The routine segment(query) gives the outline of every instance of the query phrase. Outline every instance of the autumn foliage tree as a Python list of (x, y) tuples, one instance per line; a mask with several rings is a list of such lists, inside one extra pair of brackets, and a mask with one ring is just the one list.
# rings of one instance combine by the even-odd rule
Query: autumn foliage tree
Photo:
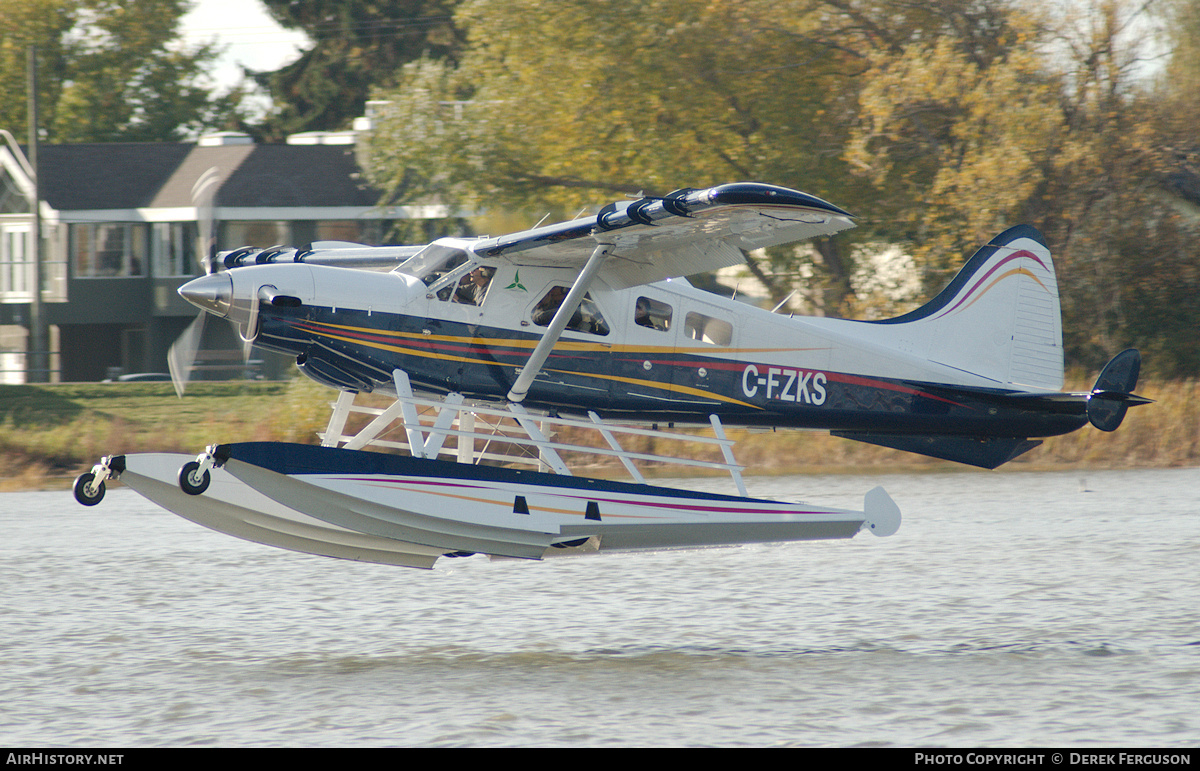
[[(376, 183), (405, 196), (433, 195), (464, 206), (499, 205), (550, 210), (569, 217), (583, 207), (624, 194), (662, 194), (684, 185), (697, 187), (735, 179), (761, 179), (797, 187), (834, 200), (844, 200), (858, 182), (843, 171), (838, 131), (851, 107), (839, 84), (861, 68), (859, 55), (821, 39), (821, 21), (812, 12), (789, 13), (803, 5), (752, 0), (717, 3), (650, 1), (621, 7), (576, 0), (552, 3), (475, 1), (461, 3), (455, 21), (468, 35), (468, 47), (457, 67), (428, 59), (408, 66), (399, 88), (386, 94), (394, 106), (370, 142), (368, 164)], [(795, 272), (791, 255), (774, 266), (766, 257), (756, 266), (778, 293), (787, 294), (786, 283), (770, 281), (775, 270)], [(836, 275), (847, 273), (835, 249), (829, 248)]]
[(463, 0), (454, 21), (468, 42), (457, 64), (426, 59), (409, 64), (387, 96), (392, 106), (363, 154), (373, 180), (396, 196), (436, 198), (468, 207), (498, 206), (555, 211), (562, 216), (625, 193), (654, 193), (739, 179), (773, 181), (825, 197), (860, 215), (859, 228), (806, 249), (783, 248), (752, 256), (751, 266), (778, 300), (794, 287), (807, 294), (818, 312), (843, 313), (865, 307), (851, 280), (884, 245), (897, 246), (912, 259), (924, 289), (909, 304), (938, 290), (973, 251), (1007, 226), (1026, 221), (1044, 230), (1058, 264), (1069, 360), (1092, 367), (1128, 344), (1145, 348), (1148, 370), (1172, 374), (1200, 371), (1194, 340), (1199, 322), (1195, 212), (1189, 214), (1180, 191), (1200, 187), (1194, 142), (1196, 61), (1200, 61), (1200, 20), (1187, 0), (1165, 0), (1173, 34), (1169, 69), (1194, 75), (1155, 84), (1147, 74), (1146, 4), (1103, 0), (1049, 5), (1000, 0), (724, 0), (656, 0), (620, 7), (580, 0)]
[(907, 47), (901, 56), (882, 61), (860, 94), (861, 111), (849, 147), (850, 160), (871, 177), (891, 220), (908, 229), (894, 233), (922, 266), (929, 290), (943, 283), (957, 267), (959, 255), (1013, 222), (1031, 222), (1043, 230), (1054, 251), (1064, 314), (1065, 345), (1070, 360), (1095, 368), (1115, 351), (1134, 344), (1146, 350), (1149, 370), (1170, 374), (1195, 372), (1200, 362), (1185, 330), (1200, 324), (1194, 251), (1198, 221), (1181, 215), (1181, 201), (1165, 183), (1184, 168), (1169, 147), (1164, 99), (1138, 71), (1146, 55), (1135, 34), (1142, 6), (1107, 0), (1090, 5), (1074, 4), (1051, 15), (1027, 13), (1019, 26), (1030, 43), (1015, 41), (985, 68), (947, 42)]

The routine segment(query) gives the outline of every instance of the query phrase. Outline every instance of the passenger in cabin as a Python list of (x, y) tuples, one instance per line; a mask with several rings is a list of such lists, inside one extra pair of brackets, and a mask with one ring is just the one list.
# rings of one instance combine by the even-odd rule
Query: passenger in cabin
[(650, 314), (649, 299), (644, 297), (639, 297), (636, 302), (634, 319), (636, 324), (646, 327), (656, 328)]
[(652, 300), (647, 297), (643, 296), (636, 299), (634, 321), (638, 325), (653, 329), (660, 332), (669, 330), (672, 313), (671, 307), (665, 303)]
[[(609, 334), (609, 327), (589, 294), (586, 294), (579, 307), (574, 311), (566, 328), (573, 331), (604, 335)], [(531, 315), (533, 323), (542, 326), (549, 326), (569, 291), (563, 286), (553, 285), (536, 305)]]
[[(532, 318), (533, 322), (540, 326), (548, 326), (567, 295), (567, 288), (554, 284), (533, 309)], [(577, 310), (572, 319), (568, 324), (568, 328), (574, 328), (574, 324), (582, 318)]]

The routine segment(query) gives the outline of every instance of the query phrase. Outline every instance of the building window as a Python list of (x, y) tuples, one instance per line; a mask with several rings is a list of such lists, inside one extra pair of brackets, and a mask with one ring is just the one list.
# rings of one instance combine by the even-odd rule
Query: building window
[(31, 211), (27, 194), (16, 182), (6, 169), (0, 166), (0, 214), (12, 214), (27, 213)]
[(221, 223), (222, 235), (220, 242), (222, 250), (239, 248), (243, 246), (250, 246), (262, 248), (288, 244), (291, 239), (288, 223), (284, 221), (229, 221)]
[(8, 226), (0, 229), (0, 293), (9, 293), (20, 294), (28, 292), (31, 288), (32, 262), (29, 247), (30, 228), (26, 226)]
[(75, 277), (133, 277), (146, 275), (148, 246), (148, 228), (146, 224), (126, 223), (106, 223), (102, 224), (71, 224), (70, 229), (70, 248)]
[(359, 222), (354, 220), (331, 220), (316, 222), (314, 241), (339, 241), (357, 243), (363, 243), (365, 239)]
[(181, 223), (156, 223), (152, 226), (153, 230), (152, 252), (153, 258), (153, 275), (157, 277), (173, 277), (194, 275), (199, 269), (195, 256), (197, 237), (197, 225), (193, 222)]

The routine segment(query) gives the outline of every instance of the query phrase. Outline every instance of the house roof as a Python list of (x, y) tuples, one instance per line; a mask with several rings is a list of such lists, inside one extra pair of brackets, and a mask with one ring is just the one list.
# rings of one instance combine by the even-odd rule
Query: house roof
[(220, 181), (214, 205), (224, 207), (277, 207), (292, 208), (346, 206), (371, 207), (379, 202), (379, 193), (362, 182), (352, 147), (341, 145), (250, 145), (200, 146), (190, 143), (111, 143), (103, 144), (49, 145), (40, 146), (40, 196), (58, 211), (185, 207), (193, 206), (192, 186), (212, 168)]
[(268, 206), (291, 207), (324, 206), (374, 206), (380, 201), (380, 194), (359, 179), (361, 173), (354, 156), (353, 146), (341, 145), (257, 145), (235, 172), (222, 184), (216, 203), (221, 206)]
[(45, 145), (39, 146), (39, 191), (43, 200), (56, 210), (132, 209), (148, 206), (165, 181), (187, 156), (193, 146), (189, 144), (169, 143), (109, 143), (105, 144)]

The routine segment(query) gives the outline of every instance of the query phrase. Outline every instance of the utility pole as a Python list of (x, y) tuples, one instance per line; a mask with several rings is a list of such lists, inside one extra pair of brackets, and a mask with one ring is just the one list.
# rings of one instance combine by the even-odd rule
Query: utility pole
[(27, 96), (28, 100), (28, 157), (32, 172), (32, 238), (33, 284), (31, 293), (29, 331), (26, 362), (27, 382), (38, 383), (50, 382), (48, 334), (42, 304), (43, 265), (42, 254), (42, 225), (40, 207), (40, 198), (38, 150), (38, 115), (36, 46), (30, 45), (27, 50), (28, 70)]

